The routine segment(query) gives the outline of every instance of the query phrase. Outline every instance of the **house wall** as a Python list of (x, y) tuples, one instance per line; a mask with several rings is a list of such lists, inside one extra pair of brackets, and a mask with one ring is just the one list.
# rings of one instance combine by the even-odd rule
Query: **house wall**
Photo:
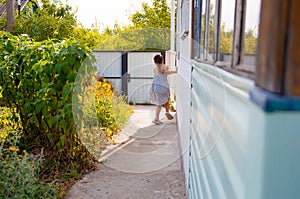
[(264, 199), (298, 198), (300, 194), (300, 146), (299, 142), (300, 138), (300, 111), (284, 111), (266, 112), (256, 105), (255, 107), (250, 110), (249, 130), (249, 134), (247, 142), (248, 147), (247, 156), (247, 167), (246, 182), (247, 188), (245, 191), (245, 198), (249, 199), (253, 198)]
[(249, 92), (253, 85), (253, 81), (238, 77), (213, 66), (192, 62), (192, 74), (191, 107), (190, 152), (189, 189), (189, 198), (220, 198), (243, 199), (245, 195), (247, 172), (246, 168), (248, 147), (247, 144), (250, 131), (249, 127), (249, 123), (251, 116), (251, 109), (255, 108), (254, 104), (249, 100)]
[(177, 35), (176, 33), (177, 43), (176, 47), (177, 55), (178, 70), (177, 79), (176, 104), (178, 129), (180, 136), (180, 141), (182, 154), (183, 168), (185, 174), (186, 184), (188, 186), (189, 160), (190, 126), (190, 103), (191, 77), (190, 51), (190, 34), (185, 38), (181, 38), (182, 34), (185, 30), (190, 30), (190, 20), (189, 14), (191, 9), (190, 5), (190, 1), (177, 1), (178, 5), (177, 6), (178, 9), (177, 14)]
[[(299, 153), (300, 149), (300, 111), (292, 111), (276, 110), (269, 112), (251, 99), (251, 93), (256, 89), (254, 81), (234, 75), (214, 66), (197, 62), (191, 59), (191, 38), (189, 34), (186, 38), (180, 38), (182, 31), (190, 29), (191, 20), (189, 16), (191, 12), (191, 0), (178, 1), (177, 21), (178, 25), (177, 56), (179, 68), (177, 90), (177, 109), (178, 125), (181, 138), (181, 147), (183, 151), (183, 163), (187, 185), (188, 195), (190, 199), (210, 198), (251, 199), (298, 198), (300, 193), (300, 157)], [(275, 103), (290, 103), (289, 98), (287, 102), (275, 99)], [(268, 100), (268, 96), (261, 95), (261, 101)]]
[(299, 144), (300, 136), (300, 113), (296, 111), (281, 111), (267, 112), (251, 101), (249, 93), (255, 88), (254, 82), (231, 74), (216, 67), (191, 61), (192, 66), (191, 81), (191, 100), (184, 105), (191, 104), (190, 115), (190, 143), (188, 181), (188, 190), (189, 198), (195, 199), (202, 198), (261, 199), (272, 198), (294, 198), (300, 194), (299, 186), (300, 168)]

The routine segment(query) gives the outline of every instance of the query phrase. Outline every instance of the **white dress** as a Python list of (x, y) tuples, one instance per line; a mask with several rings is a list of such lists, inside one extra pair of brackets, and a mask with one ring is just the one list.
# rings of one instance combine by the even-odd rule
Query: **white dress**
[(169, 86), (167, 79), (167, 75), (165, 73), (162, 73), (158, 74), (154, 74), (153, 81), (150, 90), (150, 101), (152, 104), (159, 105), (163, 105), (167, 103), (169, 99), (169, 95), (170, 91)]

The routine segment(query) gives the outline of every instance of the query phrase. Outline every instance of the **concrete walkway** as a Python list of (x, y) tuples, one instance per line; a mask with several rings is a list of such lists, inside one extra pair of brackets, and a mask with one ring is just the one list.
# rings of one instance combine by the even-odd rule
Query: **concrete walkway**
[(65, 198), (68, 199), (145, 199), (186, 199), (184, 177), (181, 166), (176, 119), (166, 121), (163, 111), (161, 117), (164, 124), (160, 125), (155, 125), (151, 122), (155, 113), (155, 106), (135, 106), (133, 115), (130, 119), (129, 125), (120, 133), (116, 140), (120, 145), (108, 147), (102, 154), (97, 170), (87, 175), (73, 186), (68, 192)]

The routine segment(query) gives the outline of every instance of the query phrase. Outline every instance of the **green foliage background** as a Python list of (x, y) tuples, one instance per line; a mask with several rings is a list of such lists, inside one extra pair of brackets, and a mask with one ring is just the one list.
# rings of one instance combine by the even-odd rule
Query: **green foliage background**
[(97, 45), (96, 49), (99, 50), (170, 50), (170, 35), (171, 15), (169, 6), (166, 0), (153, 0), (151, 5), (144, 3), (142, 5), (142, 10), (134, 12), (129, 18), (133, 25), (125, 27), (121, 27), (116, 23), (113, 29), (106, 27), (104, 31), (101, 35), (101, 42)]
[[(41, 0), (40, 8), (35, 8), (36, 1), (33, 0), (28, 2), (21, 14), (15, 13), (15, 22), (13, 28), (12, 34), (19, 36), (26, 34), (31, 38), (36, 41), (41, 41), (51, 39), (62, 40), (71, 38), (71, 37), (76, 39), (80, 42), (92, 48), (98, 45), (100, 41), (100, 33), (97, 27), (93, 29), (89, 29), (85, 28), (78, 24), (75, 16), (76, 12), (68, 5), (63, 4), (60, 0), (57, 0), (53, 2), (49, 0)], [(0, 30), (6, 30), (6, 16), (0, 18)]]
[[(17, 37), (4, 32), (0, 32), (0, 85), (2, 88), (2, 102), (5, 106), (16, 110), (16, 112), (20, 117), (23, 130), (21, 142), (21, 148), (25, 149), (29, 151), (43, 148), (47, 157), (44, 163), (44, 169), (50, 171), (54, 170), (67, 172), (73, 169), (80, 171), (89, 166), (94, 160), (93, 158), (81, 143), (76, 133), (72, 112), (72, 92), (77, 72), (84, 60), (92, 60), (91, 56), (91, 52), (86, 46), (71, 39), (60, 42), (54, 42), (50, 40), (39, 42), (35, 42), (25, 36)], [(85, 64), (88, 65), (92, 63), (86, 61)]]
[(16, 15), (15, 23), (13, 29), (13, 34), (17, 35), (26, 34), (35, 40), (38, 41), (46, 40), (51, 38), (55, 38), (61, 40), (69, 37), (73, 34), (73, 30), (77, 23), (75, 18), (75, 14), (70, 6), (66, 5), (62, 5), (61, 3), (51, 4), (49, 0), (41, 0), (42, 4), (41, 8), (32, 10), (32, 6), (33, 8), (32, 2), (29, 2), (24, 11), (23, 10), (21, 15)]

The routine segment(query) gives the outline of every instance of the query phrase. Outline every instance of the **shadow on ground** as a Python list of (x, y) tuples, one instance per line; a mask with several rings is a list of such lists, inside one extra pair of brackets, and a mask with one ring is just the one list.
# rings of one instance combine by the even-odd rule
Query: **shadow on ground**
[[(130, 123), (128, 127), (124, 128), (120, 136), (119, 140), (121, 144), (107, 150), (100, 159), (101, 163), (99, 163), (97, 170), (87, 175), (73, 186), (68, 192), (65, 198), (68, 199), (82, 199), (80, 198), (99, 199), (103, 198), (108, 199), (132, 199), (149, 198), (162, 199), (171, 198), (182, 199), (186, 198), (185, 186), (184, 181), (184, 176), (182, 171), (178, 143), (178, 134), (175, 119), (170, 121), (166, 121), (161, 125), (153, 125), (151, 122), (152, 113), (155, 107), (147, 106), (136, 106)], [(143, 113), (143, 116), (149, 115), (143, 118), (139, 113)]]

